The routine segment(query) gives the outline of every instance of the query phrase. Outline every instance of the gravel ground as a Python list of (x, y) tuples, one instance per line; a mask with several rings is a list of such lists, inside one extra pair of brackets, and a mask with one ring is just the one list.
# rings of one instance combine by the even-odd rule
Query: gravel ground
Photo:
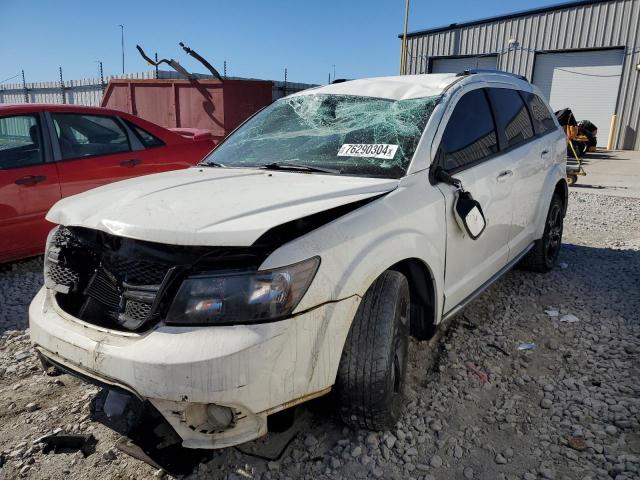
[[(311, 403), (311, 425), (295, 438), (278, 461), (267, 461), (230, 449), (214, 452), (188, 478), (308, 478), (525, 479), (640, 479), (640, 200), (572, 192), (559, 267), (545, 276), (514, 270), (458, 315), (441, 339), (427, 343), (411, 341), (407, 413), (392, 432), (368, 432), (344, 428), (331, 412), (330, 398)], [(89, 403), (99, 389), (81, 384), (69, 376), (43, 377), (29, 344), (25, 319), (27, 304), (41, 284), (42, 260), (34, 259), (0, 267), (0, 478), (162, 478), (165, 473), (120, 452), (113, 447), (119, 436), (99, 423), (90, 422)], [(85, 458), (79, 453), (43, 454), (36, 438), (55, 430), (93, 433), (98, 440), (96, 452)], [(521, 343), (534, 343), (533, 350), (517, 350)]]

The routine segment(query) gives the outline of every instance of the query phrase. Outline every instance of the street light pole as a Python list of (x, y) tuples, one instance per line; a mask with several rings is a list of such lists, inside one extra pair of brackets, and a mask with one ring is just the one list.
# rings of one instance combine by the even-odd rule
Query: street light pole
[(121, 32), (121, 42), (122, 62), (122, 73), (124, 76), (125, 70), (125, 62), (124, 43), (124, 25), (120, 24)]

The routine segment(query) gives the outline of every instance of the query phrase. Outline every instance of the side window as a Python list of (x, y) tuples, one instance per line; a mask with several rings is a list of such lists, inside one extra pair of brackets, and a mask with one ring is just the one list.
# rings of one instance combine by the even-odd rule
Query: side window
[(42, 136), (37, 115), (17, 115), (15, 116), (0, 117), (0, 169), (5, 169), (23, 167), (39, 164), (43, 162)]
[(440, 150), (444, 160), (444, 169), (450, 172), (478, 162), (488, 156), (497, 152), (498, 148), (497, 140), (493, 118), (485, 93), (481, 88), (466, 93), (456, 105), (444, 132), (440, 146)]
[(88, 156), (105, 155), (126, 152), (131, 150), (128, 138), (124, 129), (113, 117), (105, 116), (62, 113), (53, 113), (52, 116), (59, 142), (63, 159), (74, 159)]
[(491, 102), (493, 106), (499, 131), (504, 131), (507, 144), (503, 148), (511, 148), (525, 142), (534, 136), (534, 133), (530, 117), (526, 107), (518, 91), (512, 89), (500, 88), (490, 88), (488, 91)]
[(542, 134), (556, 129), (557, 127), (551, 115), (551, 113), (543, 100), (535, 94), (528, 92), (521, 92), (528, 106), (531, 116), (536, 134)]
[(133, 123), (127, 120), (123, 119), (123, 120), (127, 125), (136, 135), (143, 145), (147, 148), (151, 148), (155, 147), (164, 146), (165, 144), (162, 140)]

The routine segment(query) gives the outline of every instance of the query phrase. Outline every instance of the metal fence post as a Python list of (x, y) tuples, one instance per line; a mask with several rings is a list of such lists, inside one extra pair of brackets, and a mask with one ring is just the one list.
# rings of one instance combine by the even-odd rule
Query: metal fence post
[(28, 92), (28, 90), (26, 85), (25, 76), (24, 70), (21, 71), (22, 75), (22, 82), (24, 94), (25, 103), (29, 103)]
[(62, 69), (60, 65), (59, 68), (60, 86), (62, 97), (62, 103), (65, 104), (66, 104), (65, 92), (65, 88), (63, 80)]
[(284, 71), (284, 79), (283, 92), (283, 96), (286, 96), (287, 94), (287, 68), (285, 68)]

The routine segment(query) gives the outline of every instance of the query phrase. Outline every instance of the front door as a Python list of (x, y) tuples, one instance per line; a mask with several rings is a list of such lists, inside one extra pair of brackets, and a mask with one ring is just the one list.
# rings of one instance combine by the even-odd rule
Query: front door
[(447, 235), (444, 314), (450, 311), (488, 281), (507, 264), (509, 256), (509, 237), (511, 225), (512, 199), (512, 170), (505, 158), (499, 154), (498, 138), (494, 121), (485, 90), (477, 89), (465, 93), (456, 104), (446, 126), (439, 146), (437, 162), (450, 174), (461, 181), (462, 185), (481, 205), (487, 224), (485, 231), (475, 241), (463, 231), (456, 221), (453, 212), (456, 190), (453, 186), (442, 183), (436, 184), (446, 199)]
[(46, 213), (53, 204), (60, 199), (60, 189), (55, 164), (47, 161), (45, 143), (40, 114), (9, 115), (0, 117), (0, 262), (43, 252), (47, 232), (54, 226), (43, 219)]

